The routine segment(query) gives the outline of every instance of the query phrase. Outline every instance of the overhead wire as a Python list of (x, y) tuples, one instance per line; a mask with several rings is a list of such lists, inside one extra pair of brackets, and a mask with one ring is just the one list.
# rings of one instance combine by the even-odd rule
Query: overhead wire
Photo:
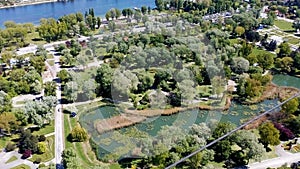
[(300, 92), (299, 92), (294, 95), (290, 97), (284, 101), (278, 104), (272, 108), (266, 111), (265, 112), (254, 117), (250, 120), (241, 125), (234, 129), (230, 131), (224, 135), (218, 138), (211, 142), (200, 148), (188, 155), (180, 159), (174, 163), (166, 167), (165, 169), (170, 169), (177, 166), (179, 164), (185, 161), (189, 158), (193, 156), (207, 148), (213, 145), (218, 142), (234, 133), (239, 130), (243, 128), (249, 124), (262, 117), (268, 114), (269, 113), (271, 113), (278, 108), (279, 108), (284, 104), (293, 99), (300, 96)]

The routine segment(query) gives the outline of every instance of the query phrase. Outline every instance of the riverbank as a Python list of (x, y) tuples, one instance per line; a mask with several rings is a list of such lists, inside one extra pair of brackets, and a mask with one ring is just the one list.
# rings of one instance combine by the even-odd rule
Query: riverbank
[(58, 2), (58, 0), (38, 0), (36, 1), (24, 1), (20, 3), (17, 3), (13, 5), (4, 6), (0, 6), (0, 9), (13, 8), (23, 6), (34, 5), (41, 4), (45, 3)]

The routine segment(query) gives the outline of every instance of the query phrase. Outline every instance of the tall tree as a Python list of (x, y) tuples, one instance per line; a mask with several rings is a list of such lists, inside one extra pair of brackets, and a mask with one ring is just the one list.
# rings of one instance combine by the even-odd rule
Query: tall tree
[(263, 124), (259, 127), (260, 140), (259, 138), (260, 141), (267, 149), (268, 145), (278, 145), (280, 143), (279, 136), (280, 138), (280, 134), (279, 132), (274, 126), (271, 122), (267, 122)]

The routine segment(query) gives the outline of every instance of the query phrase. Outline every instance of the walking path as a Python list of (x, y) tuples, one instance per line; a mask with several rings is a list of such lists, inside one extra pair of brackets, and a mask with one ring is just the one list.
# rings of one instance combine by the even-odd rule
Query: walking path
[[(36, 169), (38, 166), (38, 164), (32, 164), (34, 163), (26, 159), (21, 159), (21, 157), (22, 155), (15, 151), (9, 152), (4, 152), (4, 151), (0, 153), (0, 168), (3, 169), (9, 169), (15, 167), (19, 165), (24, 164), (28, 166), (32, 169)], [(17, 160), (11, 162), (6, 164), (6, 160), (7, 161), (12, 157), (14, 156), (17, 157)]]
[(283, 149), (280, 144), (275, 148), (276, 153), (280, 156), (279, 157), (262, 161), (263, 162), (259, 162), (248, 165), (250, 168), (251, 169), (265, 169), (269, 167), (276, 168), (281, 166), (285, 164), (287, 164), (289, 165), (294, 162), (300, 161), (300, 153), (291, 153), (284, 150)]

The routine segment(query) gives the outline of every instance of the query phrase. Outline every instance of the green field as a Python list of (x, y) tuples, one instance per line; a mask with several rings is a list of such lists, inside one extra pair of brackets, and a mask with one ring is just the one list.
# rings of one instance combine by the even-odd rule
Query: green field
[(37, 131), (35, 131), (31, 134), (38, 135), (44, 135), (49, 134), (54, 132), (54, 121), (51, 121), (49, 125), (44, 126), (44, 127)]
[(292, 27), (292, 23), (290, 22), (289, 22), (282, 20), (275, 20), (274, 22), (275, 26), (277, 26), (279, 28), (284, 31), (292, 31), (295, 29)]
[(14, 161), (18, 159), (16, 156), (13, 156), (10, 158), (5, 162), (6, 164)]
[(22, 164), (20, 165), (19, 165), (15, 167), (11, 168), (12, 169), (31, 169), (28, 165)]
[(41, 160), (41, 162), (46, 162), (52, 160), (55, 156), (55, 139), (54, 135), (47, 137), (45, 143), (46, 141), (47, 148), (46, 152), (42, 154), (34, 154), (29, 160), (33, 162), (36, 161), (37, 158), (40, 158)]

